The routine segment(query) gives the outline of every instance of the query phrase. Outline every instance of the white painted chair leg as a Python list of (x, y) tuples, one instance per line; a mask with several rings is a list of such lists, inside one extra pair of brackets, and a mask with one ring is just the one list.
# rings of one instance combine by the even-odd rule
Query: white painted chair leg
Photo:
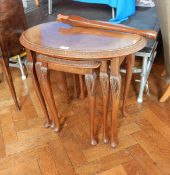
[(23, 7), (26, 8), (28, 7), (27, 1), (26, 0), (22, 0), (23, 4)]
[(23, 65), (21, 59), (21, 58), (18, 54), (17, 59), (18, 57), (18, 62), (19, 68), (21, 72), (22, 78), (22, 80), (25, 80), (26, 78), (25, 71), (24, 73)]
[(48, 12), (50, 16), (52, 13), (52, 0), (48, 0)]
[(112, 8), (112, 17), (114, 20), (115, 16), (115, 10), (116, 9)]
[(139, 102), (137, 103), (142, 103), (143, 101), (143, 94), (146, 82), (146, 77), (147, 69), (147, 65), (148, 57), (143, 57), (143, 61), (142, 70), (141, 76), (140, 89), (137, 101)]

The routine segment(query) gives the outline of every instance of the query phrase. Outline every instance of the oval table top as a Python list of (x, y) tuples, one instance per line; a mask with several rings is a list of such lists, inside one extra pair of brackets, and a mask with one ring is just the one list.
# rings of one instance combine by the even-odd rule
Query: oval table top
[(136, 52), (142, 49), (146, 44), (146, 39), (138, 35), (118, 32), (98, 29), (86, 28), (73, 27), (63, 23), (55, 22), (47, 22), (49, 23), (44, 23), (30, 28), (23, 32), (20, 38), (21, 44), (26, 48), (32, 51), (54, 57), (73, 60), (84, 60), (99, 59), (97, 60), (104, 59), (112, 59), (110, 58), (125, 56)]

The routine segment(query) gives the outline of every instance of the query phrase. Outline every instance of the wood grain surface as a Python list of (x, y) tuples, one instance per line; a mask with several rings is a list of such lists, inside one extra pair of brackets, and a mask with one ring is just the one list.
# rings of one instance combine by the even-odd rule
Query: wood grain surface
[(101, 30), (95, 29), (88, 29), (76, 27), (72, 27), (66, 24), (57, 22), (49, 22), (47, 23), (41, 24), (28, 29), (22, 35), (20, 39), (21, 44), (28, 49), (48, 56), (66, 59), (75, 60), (80, 60), (103, 59), (107, 59), (115, 57), (119, 57), (127, 55), (132, 54), (142, 49), (146, 44), (146, 39), (138, 35), (132, 34), (127, 34), (118, 32)]

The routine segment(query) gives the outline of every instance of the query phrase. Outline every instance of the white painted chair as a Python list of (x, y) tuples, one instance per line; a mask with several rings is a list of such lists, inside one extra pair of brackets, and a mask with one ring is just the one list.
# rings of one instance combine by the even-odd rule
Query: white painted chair
[[(136, 53), (134, 55), (142, 58), (142, 67), (135, 67), (134, 69), (134, 73), (140, 73), (141, 75), (141, 76), (140, 80), (135, 80), (136, 82), (140, 82), (140, 87), (139, 94), (137, 100), (140, 103), (144, 102), (143, 101), (143, 97), (144, 91), (145, 89), (148, 96), (149, 94), (149, 88), (148, 77), (151, 70), (152, 66), (153, 63), (157, 53), (157, 49), (158, 41), (148, 40), (148, 43), (146, 47), (140, 51)], [(155, 7), (151, 8), (140, 7), (134, 16), (133, 16), (123, 23), (123, 24), (131, 27), (135, 27), (141, 29), (150, 29), (159, 32), (160, 29), (156, 13), (156, 11)], [(125, 70), (121, 70), (121, 72), (126, 73)], [(149, 18), (146, 17), (150, 16), (149, 17)]]
[(50, 16), (52, 13), (52, 0), (48, 0), (48, 12)]
[(24, 65), (26, 65), (26, 59), (23, 58), (26, 57), (26, 52), (24, 52), (19, 55), (14, 56), (10, 58), (9, 59), (9, 66), (12, 67), (19, 68), (21, 73), (21, 77), (23, 81), (24, 80), (26, 79), (26, 75), (24, 71)]

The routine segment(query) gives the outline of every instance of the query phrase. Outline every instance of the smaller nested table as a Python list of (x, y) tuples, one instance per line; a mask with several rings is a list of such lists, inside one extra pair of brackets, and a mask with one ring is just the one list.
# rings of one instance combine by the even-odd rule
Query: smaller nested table
[[(35, 26), (25, 31), (22, 35), (20, 39), (21, 44), (27, 49), (28, 56), (29, 62), (29, 69), (32, 75), (37, 93), (38, 95), (45, 113), (48, 116), (47, 108), (44, 101), (39, 83), (35, 69), (35, 64), (37, 60), (37, 54), (45, 55), (50, 58), (54, 61), (59, 59), (64, 60), (77, 61), (96, 61), (101, 63), (100, 70), (100, 78), (102, 87), (103, 95), (103, 102), (104, 106), (103, 111), (104, 118), (106, 118), (107, 110), (107, 106), (109, 90), (109, 81), (112, 97), (112, 110), (111, 133), (111, 144), (114, 148), (117, 144), (117, 118), (119, 105), (121, 84), (121, 77), (119, 72), (120, 66), (123, 60), (127, 57), (128, 65), (128, 75), (126, 79), (126, 85), (124, 99), (126, 99), (131, 79), (134, 60), (133, 54), (143, 48), (146, 44), (146, 39), (138, 35), (128, 34), (110, 31), (96, 29), (84, 28), (72, 27), (68, 25), (62, 23), (54, 22), (50, 22)], [(85, 75), (89, 91), (93, 96), (95, 93), (95, 83), (95, 76), (87, 74)], [(46, 58), (46, 62), (51, 63), (51, 59)], [(104, 132), (106, 134), (106, 127)]]

